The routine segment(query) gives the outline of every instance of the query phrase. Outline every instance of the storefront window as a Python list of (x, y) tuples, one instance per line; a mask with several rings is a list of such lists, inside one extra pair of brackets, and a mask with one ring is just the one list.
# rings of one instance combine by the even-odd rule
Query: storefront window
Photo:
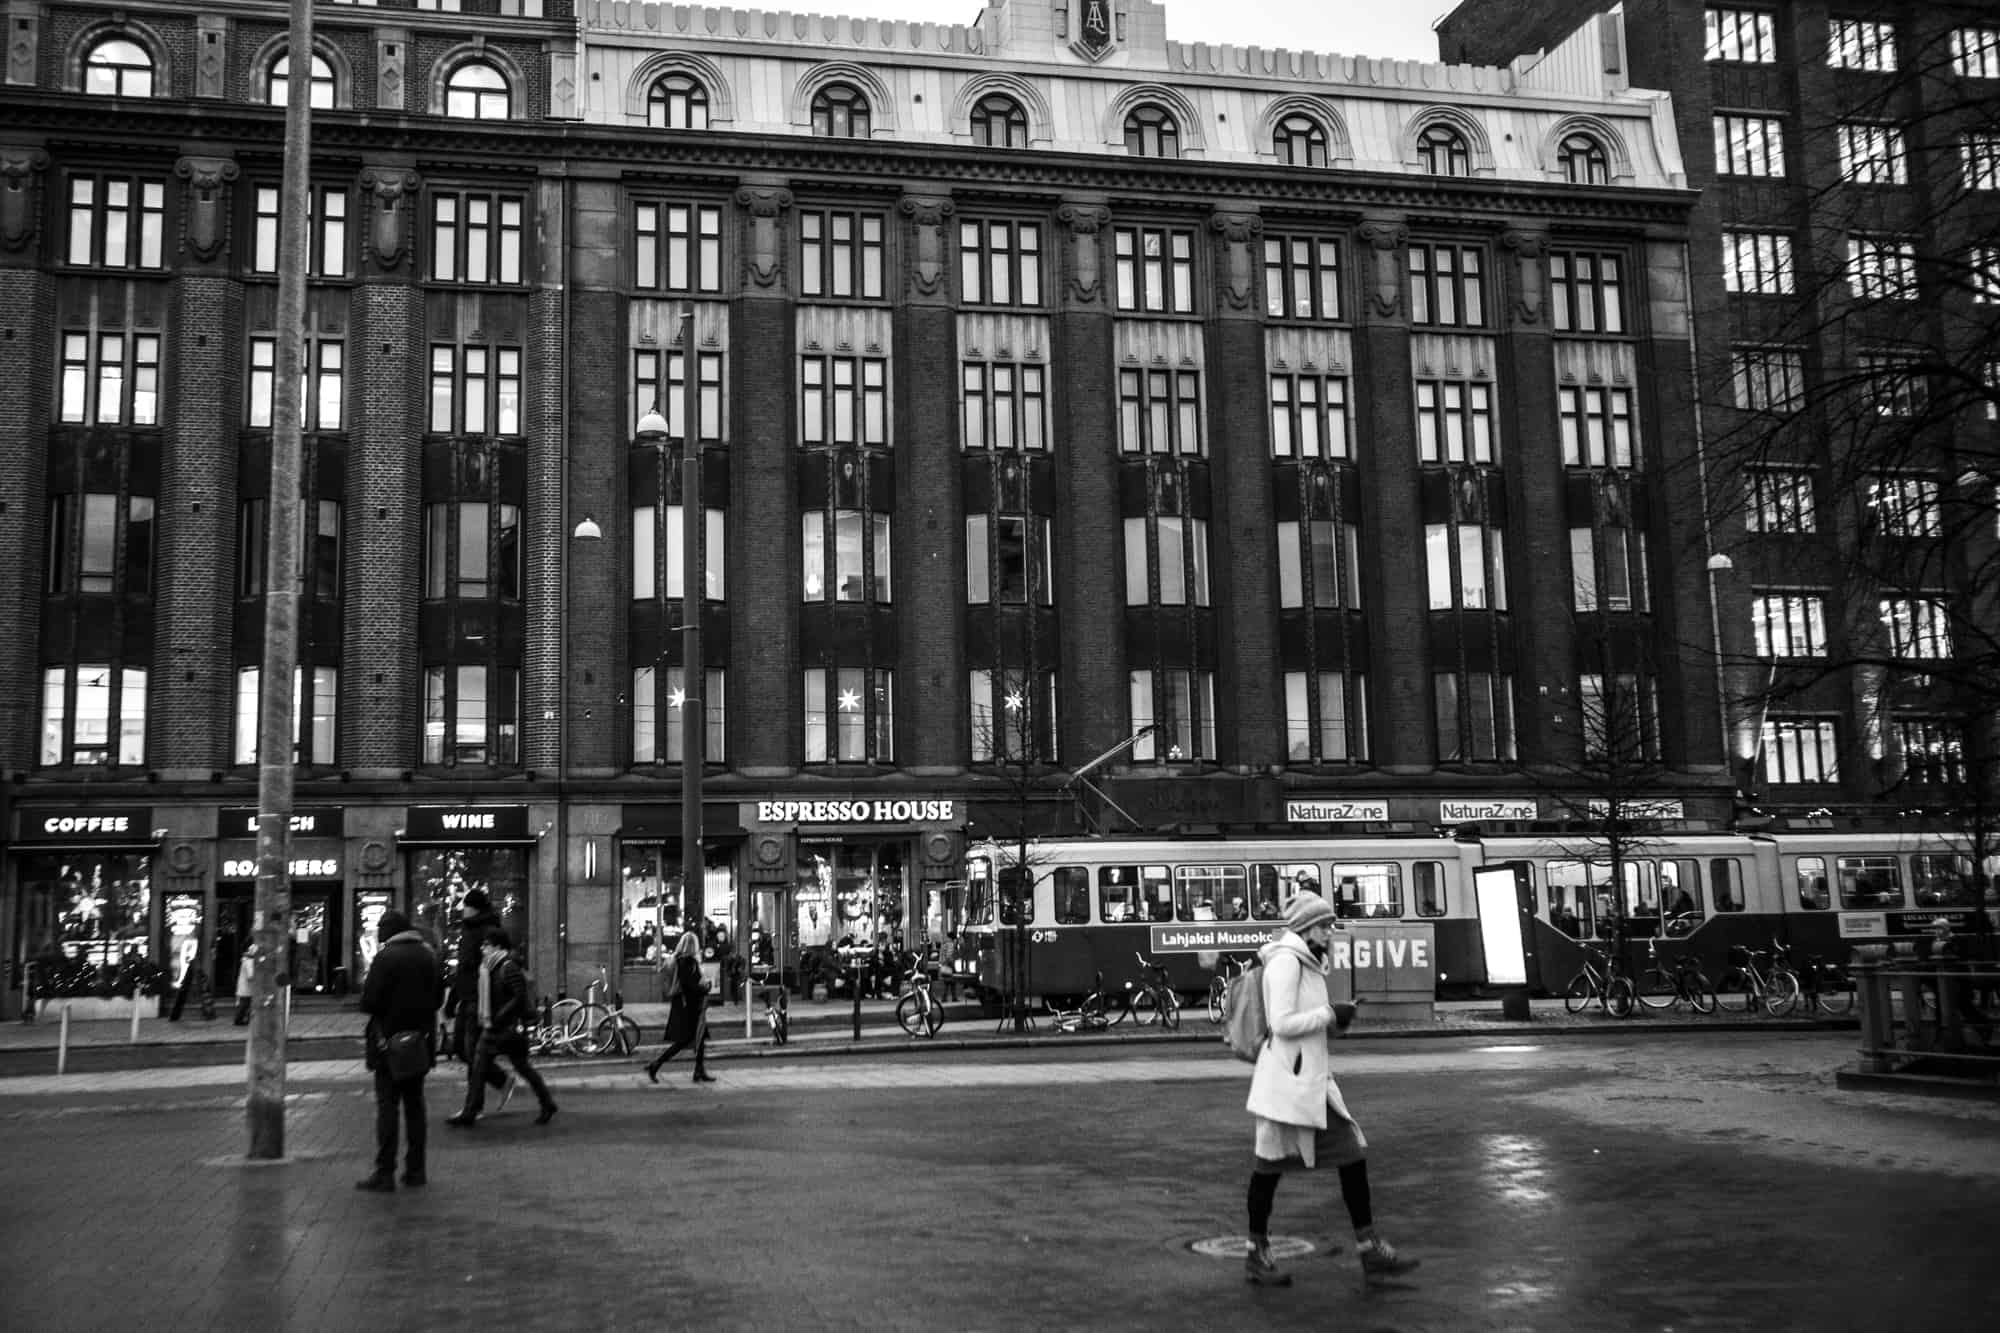
[(447, 847), (418, 849), (414, 854), (411, 895), (413, 924), (440, 942), (447, 965), (456, 958), (460, 903), (472, 888), (484, 889), (501, 926), (517, 946), (528, 943), (528, 886), (525, 850), (512, 847)]
[(365, 981), (368, 970), (382, 943), (379, 934), (379, 921), (392, 904), (392, 894), (381, 890), (367, 890), (356, 893), (356, 971), (353, 984), (358, 988)]
[(151, 854), (126, 852), (80, 853), (27, 856), (22, 863), (20, 946), (37, 969), (37, 986), (56, 996), (125, 993), (135, 984), (145, 993), (157, 993), (163, 972), (150, 939)]
[[(681, 932), (689, 927), (684, 916), (684, 885), (678, 843), (625, 843), (622, 870), (621, 960), (625, 966), (643, 966), (670, 952)], [(727, 846), (704, 846), (705, 872), (702, 900), (707, 917), (726, 933), (733, 933), (735, 848)]]

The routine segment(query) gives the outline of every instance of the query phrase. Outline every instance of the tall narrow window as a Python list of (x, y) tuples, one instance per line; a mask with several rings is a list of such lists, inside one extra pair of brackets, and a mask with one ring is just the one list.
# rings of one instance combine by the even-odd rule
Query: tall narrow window
[(522, 354), (520, 348), (470, 344), (439, 344), (431, 347), (430, 426), (431, 433), (508, 436), (521, 434)]
[(1281, 608), (1354, 609), (1360, 608), (1359, 529), (1354, 523), (1314, 519), (1306, 521), (1281, 521), (1276, 526)]
[(512, 667), (461, 664), (454, 666), (433, 666), (425, 668), (425, 700), (422, 756), (426, 765), (482, 764), (510, 768), (518, 763), (520, 669)]
[(1764, 659), (1825, 657), (1827, 644), (1823, 595), (1809, 592), (1766, 592), (1755, 595), (1751, 601), (1755, 655)]
[(466, 502), (429, 504), (425, 508), (425, 598), (483, 598), (519, 599), (521, 590), (520, 511), (516, 505)]
[(1842, 175), (1849, 183), (1873, 185), (1901, 185), (1907, 183), (1906, 151), (1901, 128), (1889, 124), (1849, 122), (1836, 127)]
[(1491, 385), (1479, 382), (1419, 380), (1415, 387), (1420, 458), (1426, 462), (1474, 463), (1491, 464), (1495, 457), (1494, 417)]
[(1052, 520), (1040, 515), (975, 513), (966, 516), (967, 602), (973, 605), (1053, 605)]
[(1549, 258), (1553, 327), (1560, 332), (1600, 333), (1615, 334), (1625, 332), (1623, 270), (1620, 256), (1574, 252), (1553, 252)]
[(837, 508), (830, 513), (815, 511), (802, 515), (803, 593), (806, 601), (887, 603), (891, 600), (890, 515)]
[(1049, 448), (1047, 416), (1048, 410), (1045, 367), (1035, 364), (967, 362), (962, 366), (961, 445), (967, 451), (1039, 452)]
[(1267, 235), (1264, 244), (1264, 259), (1267, 315), (1274, 319), (1338, 321), (1342, 316), (1340, 243), (1330, 238)]
[(1568, 466), (1630, 468), (1634, 462), (1632, 392), (1626, 389), (1565, 385), (1557, 390), (1564, 463)]
[(1797, 411), (1803, 404), (1804, 380), (1803, 358), (1796, 350), (1782, 348), (1737, 348), (1732, 353), (1732, 383), (1735, 406), (1748, 410), (1785, 413)]
[(1726, 291), (1765, 295), (1790, 295), (1795, 283), (1792, 242), (1790, 237), (1779, 233), (1744, 231), (1726, 231), (1723, 235)]
[(961, 300), (969, 304), (1033, 307), (1043, 305), (1042, 250), (1042, 228), (1038, 223), (967, 219), (959, 227)]
[(1782, 532), (1809, 533), (1817, 530), (1811, 470), (1801, 467), (1758, 466), (1748, 469), (1749, 503), (1745, 519), (1751, 532)]
[[(686, 672), (680, 665), (656, 669), (649, 666), (633, 670), (633, 760), (635, 764), (673, 764), (683, 761), (686, 734)], [(704, 692), (699, 701), (702, 716), (703, 758), (708, 764), (726, 761), (726, 673), (718, 668), (703, 671)]]
[(1298, 764), (1366, 762), (1370, 758), (1366, 679), (1363, 673), (1286, 671), (1287, 758)]
[(969, 672), (971, 760), (975, 763), (1013, 762), (1054, 763), (1057, 758), (1056, 672), (1052, 671), (983, 670)]
[(1174, 454), (1196, 456), (1204, 454), (1199, 373), (1194, 371), (1120, 369), (1119, 374), (1119, 440), (1122, 453)]
[(1409, 248), (1410, 305), (1412, 324), (1478, 328), (1484, 325), (1483, 252), (1477, 248), (1445, 244), (1413, 243)]
[[(633, 353), (634, 379), (632, 400), (641, 416), (650, 410), (665, 414), (668, 440), (684, 442), (687, 434), (686, 354), (681, 348), (642, 347)], [(725, 442), (727, 404), (722, 393), (724, 370), (722, 352), (700, 351), (695, 358), (699, 382), (696, 387), (699, 437), (704, 447)]]
[(1280, 373), (1270, 376), (1270, 421), (1273, 456), (1281, 458), (1350, 458), (1347, 380), (1343, 377), (1296, 373)]
[(1713, 119), (1717, 173), (1725, 175), (1768, 177), (1783, 177), (1786, 173), (1782, 121), (1773, 117), (1743, 114), (1718, 114)]
[[(339, 339), (324, 339), (308, 335), (302, 344), (304, 382), (301, 400), (301, 428), (308, 431), (337, 431), (343, 428), (344, 388), (344, 345)], [(254, 335), (248, 339), (249, 360), (246, 423), (251, 429), (269, 429), (274, 425), (276, 352), (278, 340), (275, 336)]]
[[(294, 763), (329, 767), (336, 762), (338, 670), (332, 667), (302, 666), (295, 670), (293, 700)], [(238, 766), (258, 763), (261, 722), (260, 666), (238, 667), (237, 671), (233, 761)]]
[(1194, 312), (1193, 260), (1193, 233), (1189, 230), (1158, 227), (1120, 227), (1113, 230), (1116, 305), (1120, 311), (1185, 314)]
[(69, 178), (68, 229), (65, 258), (68, 265), (113, 268), (158, 269), (164, 266), (165, 212), (165, 181), (131, 177), (78, 175)]
[[(663, 533), (656, 524), (654, 505), (639, 506), (632, 509), (632, 597), (638, 601), (652, 601), (660, 595), (657, 584), (658, 556), (663, 553), (666, 559), (666, 598), (676, 600), (684, 597), (683, 506), (669, 503)], [(727, 553), (725, 509), (704, 509), (702, 561), (704, 600), (725, 601)], [(663, 552), (655, 547), (656, 538), (664, 548)]]
[(638, 288), (657, 291), (714, 293), (720, 291), (722, 214), (720, 205), (643, 202), (635, 205), (634, 283)]
[(1711, 7), (1705, 10), (1706, 57), (1709, 61), (1771, 64), (1777, 60), (1774, 17), (1771, 12)]
[[(1124, 520), (1127, 605), (1208, 606), (1210, 599), (1207, 522), (1203, 519), (1164, 514), (1151, 517), (1128, 517)], [(1157, 601), (1152, 595), (1152, 587), (1158, 586)]]
[(148, 673), (145, 668), (128, 666), (119, 668), (104, 662), (44, 668), (39, 762), (44, 766), (139, 766), (145, 763)]
[(835, 667), (804, 670), (805, 758), (807, 764), (844, 763), (893, 763), (894, 756), (893, 671), (882, 669)]
[(887, 362), (880, 358), (808, 355), (800, 360), (801, 443), (809, 447), (858, 445), (887, 448)]
[(1145, 732), (1129, 751), (1135, 762), (1176, 763), (1216, 759), (1215, 679), (1212, 670), (1162, 669), (1130, 671), (1130, 702), (1133, 733)]
[(51, 594), (88, 593), (150, 594), (154, 551), (155, 500), (151, 497), (98, 493), (53, 495), (49, 501), (47, 589)]
[(61, 360), (60, 419), (65, 422), (143, 426), (159, 425), (162, 339), (158, 333), (67, 332), (62, 335)]
[(472, 284), (519, 284), (523, 279), (522, 257), (525, 209), (524, 197), (471, 192), (440, 192), (432, 195), (431, 276), (433, 281)]
[(1576, 611), (1650, 611), (1650, 589), (1644, 532), (1617, 524), (1607, 524), (1599, 528), (1577, 527), (1570, 530), (1573, 606)]
[(1763, 723), (1760, 750), (1765, 784), (1830, 783), (1840, 780), (1835, 721), (1828, 719), (1769, 718)]
[(1651, 677), (1629, 673), (1604, 674), (1586, 673), (1579, 678), (1579, 701), (1583, 724), (1585, 758), (1591, 762), (1633, 764), (1655, 762), (1660, 758), (1660, 727), (1656, 683)]
[(1433, 676), (1439, 763), (1512, 762), (1517, 756), (1511, 676), (1472, 672), (1462, 674), (1440, 673)]
[(1828, 48), (1828, 65), (1833, 68), (1872, 72), (1893, 72), (1897, 69), (1895, 27), (1892, 23), (1850, 18), (1836, 18), (1829, 21)]
[[(312, 186), (309, 191), (308, 275), (312, 277), (341, 277), (347, 274), (348, 196), (344, 186)], [(280, 234), (280, 190), (275, 186), (257, 186), (253, 193), (252, 233), (249, 244), (249, 270), (257, 275), (276, 275)]]
[(800, 250), (799, 288), (802, 296), (880, 300), (885, 295), (884, 276), (885, 219), (881, 213), (803, 210), (797, 216)]
[(1500, 529), (1470, 524), (1428, 524), (1426, 528), (1426, 552), (1430, 609), (1507, 610), (1504, 544), (1504, 535)]
[[(340, 595), (341, 504), (336, 500), (301, 501), (298, 510), (300, 537), (298, 548), (301, 593), (316, 600), (332, 600)], [(245, 498), (239, 505), (237, 567), (237, 592), (240, 597), (263, 597), (268, 575), (269, 501), (264, 497)]]

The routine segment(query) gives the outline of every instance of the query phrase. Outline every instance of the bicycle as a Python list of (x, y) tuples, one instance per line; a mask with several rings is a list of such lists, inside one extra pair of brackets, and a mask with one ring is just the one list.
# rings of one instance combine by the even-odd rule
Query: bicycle
[(1653, 1010), (1677, 1008), (1684, 1002), (1697, 1014), (1710, 1015), (1716, 1011), (1717, 999), (1715, 991), (1693, 954), (1683, 953), (1673, 959), (1671, 970), (1659, 959), (1656, 940), (1648, 939), (1649, 968), (1637, 984), (1637, 997), (1640, 1003)]
[(1207, 994), (1207, 1008), (1209, 1020), (1213, 1025), (1220, 1026), (1227, 1020), (1227, 1000), (1229, 984), (1238, 976), (1257, 965), (1253, 957), (1247, 960), (1241, 957), (1224, 956), (1219, 962), (1217, 974), (1212, 978)]
[(1617, 961), (1603, 951), (1585, 945), (1583, 966), (1566, 987), (1564, 1001), (1566, 1012), (1574, 1016), (1594, 1001), (1609, 1015), (1623, 1019), (1629, 1017), (1633, 1011), (1635, 996), (1633, 983), (1620, 972)]
[[(1817, 1011), (1836, 1016), (1843, 1016), (1852, 1012), (1855, 1004), (1855, 988), (1852, 980), (1838, 964), (1826, 962), (1817, 954), (1808, 956), (1804, 969), (1796, 972), (1801, 982), (1801, 999), (1808, 1012)], [(1789, 950), (1785, 949), (1783, 961), (1789, 971)]]
[(1110, 1021), (1113, 1026), (1129, 1017), (1138, 1025), (1150, 1025), (1157, 1022), (1168, 1030), (1177, 1030), (1180, 1022), (1180, 1003), (1177, 995), (1168, 982), (1166, 964), (1155, 962), (1136, 950), (1134, 956), (1143, 973), (1137, 981), (1127, 980), (1117, 994), (1118, 1002)]
[[(1752, 951), (1743, 946), (1732, 946), (1729, 953), (1729, 967), (1717, 984), (1717, 991), (1723, 1007), (1733, 1007), (1746, 1014), (1753, 1012), (1761, 1004), (1771, 1016), (1782, 1016), (1789, 1013), (1799, 1000), (1800, 986), (1797, 976), (1777, 958), (1785, 949), (1774, 940), (1774, 950)], [(1760, 963), (1759, 959), (1773, 959), (1768, 968)]]
[(1093, 989), (1082, 998), (1075, 1009), (1060, 1009), (1053, 997), (1045, 997), (1045, 1003), (1055, 1031), (1063, 1033), (1104, 1030), (1113, 1022), (1107, 1014), (1103, 994), (1103, 975), (1101, 971), (1095, 974)]
[(897, 1004), (896, 1017), (899, 1025), (905, 1033), (913, 1037), (934, 1037), (944, 1023), (943, 1004), (932, 995), (932, 976), (919, 965), (910, 973), (905, 989)]
[(612, 1002), (607, 1005), (602, 997), (610, 990), (606, 968), (600, 965), (597, 978), (588, 984), (582, 1001), (567, 997), (551, 1006), (550, 1019), (553, 1030), (549, 1037), (550, 1049), (566, 1054), (593, 1056), (609, 1053), (625, 1056), (633, 1055), (642, 1044), (640, 1028), (637, 1022), (624, 1013), (623, 996), (612, 992)]

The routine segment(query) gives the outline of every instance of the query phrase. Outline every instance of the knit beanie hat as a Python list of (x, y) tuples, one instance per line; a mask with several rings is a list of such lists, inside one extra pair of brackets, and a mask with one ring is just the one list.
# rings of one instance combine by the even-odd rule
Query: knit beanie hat
[(1336, 918), (1335, 910), (1319, 895), (1310, 891), (1301, 891), (1289, 899), (1284, 908), (1285, 922), (1288, 929), (1300, 935), (1314, 926), (1335, 922)]

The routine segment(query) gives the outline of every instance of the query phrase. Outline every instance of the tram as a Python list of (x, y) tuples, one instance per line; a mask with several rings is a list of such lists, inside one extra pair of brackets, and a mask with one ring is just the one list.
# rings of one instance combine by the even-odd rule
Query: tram
[[(1439, 997), (1468, 993), (1488, 981), (1472, 877), (1483, 868), (1512, 867), (1531, 917), (1530, 987), (1557, 994), (1574, 973), (1586, 946), (1601, 947), (1615, 936), (1619, 913), (1631, 947), (1694, 952), (1711, 975), (1720, 975), (1732, 947), (1790, 946), (1801, 964), (1811, 955), (1845, 963), (1857, 946), (1915, 941), (1941, 917), (1962, 931), (1976, 910), (1999, 916), (1991, 889), (1981, 903), (1966, 840), (1933, 833), (1805, 831), (1778, 833), (1691, 832), (1629, 835), (1620, 851), (1622, 886), (1616, 886), (1604, 838), (1572, 833), (1450, 837), (1437, 834), (1187, 840), (1126, 837), (1044, 839), (1029, 843), (1026, 874), (1016, 845), (984, 841), (968, 848), (961, 957), (973, 959), (982, 988), (1004, 989), (1010, 967), (1036, 997), (1069, 997), (1137, 975), (1136, 953), (1163, 963), (1176, 990), (1204, 991), (1219, 953), (1251, 953), (1282, 926), (1284, 900), (1302, 888), (1319, 892), (1360, 935), (1380, 936), (1391, 923), (1424, 927)], [(1986, 884), (2000, 878), (2000, 858), (1988, 858)]]

